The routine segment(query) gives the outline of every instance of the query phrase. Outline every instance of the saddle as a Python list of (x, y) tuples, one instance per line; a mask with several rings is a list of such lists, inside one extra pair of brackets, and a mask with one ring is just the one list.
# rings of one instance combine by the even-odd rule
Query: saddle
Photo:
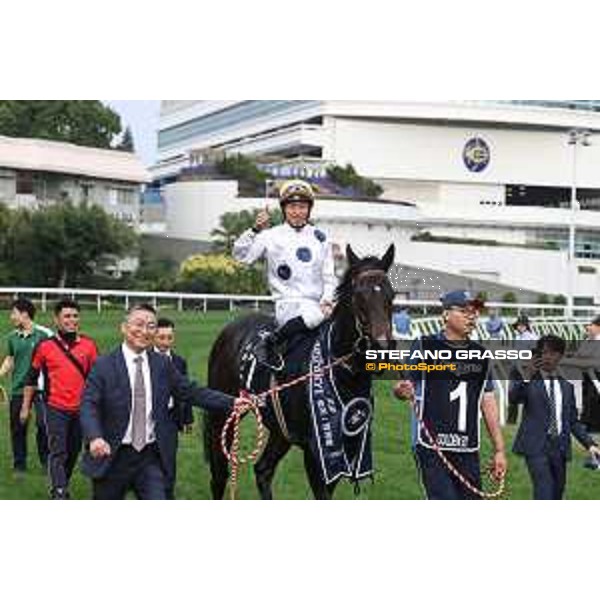
[(262, 326), (242, 347), (240, 357), (240, 387), (250, 392), (254, 392), (264, 390), (272, 378), (282, 374), (285, 370), (285, 362), (283, 353), (278, 349), (276, 353), (275, 360), (272, 360), (271, 354), (267, 342), (267, 338), (273, 334), (274, 327)]

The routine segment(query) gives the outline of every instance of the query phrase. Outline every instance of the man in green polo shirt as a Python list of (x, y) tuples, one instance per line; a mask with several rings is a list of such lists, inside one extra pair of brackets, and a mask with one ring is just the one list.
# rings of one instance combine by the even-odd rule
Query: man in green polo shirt
[[(4, 377), (10, 372), (12, 376), (10, 399), (10, 425), (13, 456), (13, 468), (16, 474), (26, 471), (27, 457), (27, 423), (22, 424), (19, 417), (23, 399), (23, 391), (27, 375), (30, 368), (33, 349), (42, 340), (52, 335), (52, 331), (34, 323), (35, 313), (35, 308), (32, 302), (25, 298), (19, 298), (12, 303), (11, 308), (10, 319), (15, 328), (8, 336), (7, 355), (0, 367), (0, 376)], [(40, 380), (40, 389), (35, 399), (36, 417), (36, 438), (38, 454), (41, 465), (45, 468), (47, 463), (48, 447), (44, 415), (44, 405), (41, 397), (43, 382)]]

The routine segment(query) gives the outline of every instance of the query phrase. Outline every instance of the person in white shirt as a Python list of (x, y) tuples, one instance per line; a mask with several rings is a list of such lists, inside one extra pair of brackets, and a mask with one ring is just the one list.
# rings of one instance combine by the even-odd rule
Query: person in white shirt
[(235, 241), (233, 248), (233, 258), (245, 264), (251, 264), (260, 259), (266, 259), (269, 289), (275, 300), (275, 318), (279, 330), (266, 338), (270, 359), (274, 359), (274, 349), (285, 340), (293, 341), (294, 336), (305, 334), (319, 326), (332, 312), (336, 282), (331, 242), (323, 231), (308, 223), (314, 203), (314, 193), (309, 183), (299, 180), (286, 182), (280, 189), (280, 205), (284, 218), (284, 224), (270, 228), (270, 216), (266, 209), (258, 214), (253, 228), (246, 231)]

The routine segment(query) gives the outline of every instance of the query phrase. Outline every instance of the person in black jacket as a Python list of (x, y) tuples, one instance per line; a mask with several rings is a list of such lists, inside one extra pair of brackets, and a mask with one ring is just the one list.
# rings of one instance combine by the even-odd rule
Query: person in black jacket
[(80, 418), (86, 447), (82, 465), (83, 473), (92, 479), (94, 499), (123, 499), (131, 489), (139, 499), (166, 499), (166, 491), (177, 448), (177, 423), (169, 406), (171, 399), (176, 403), (190, 403), (209, 410), (227, 412), (236, 405), (243, 409), (247, 401), (242, 399), (237, 400), (216, 390), (198, 387), (178, 372), (169, 359), (151, 350), (157, 326), (156, 315), (152, 305), (137, 305), (129, 311), (122, 325), (123, 344), (113, 352), (98, 359), (87, 380), (83, 395)]
[[(184, 376), (188, 377), (188, 368), (186, 360), (181, 356), (174, 352), (175, 340), (175, 325), (172, 320), (165, 318), (159, 318), (157, 322), (157, 329), (154, 339), (154, 350), (159, 353), (169, 358), (172, 362), (174, 367)], [(172, 398), (169, 405), (177, 424), (179, 432), (191, 433), (194, 419), (191, 403), (175, 403)], [(167, 483), (167, 499), (175, 499), (174, 493), (176, 480), (176, 454), (173, 454), (174, 461), (171, 468), (172, 478)]]
[(524, 456), (533, 485), (533, 499), (562, 499), (566, 483), (567, 463), (571, 458), (571, 434), (594, 456), (600, 458), (600, 449), (594, 439), (590, 437), (585, 428), (578, 420), (573, 385), (558, 374), (557, 367), (565, 352), (566, 342), (553, 334), (541, 337), (534, 351), (534, 359), (527, 369), (525, 379), (514, 384), (509, 394), (509, 403), (523, 405), (523, 417), (513, 445), (513, 453)]

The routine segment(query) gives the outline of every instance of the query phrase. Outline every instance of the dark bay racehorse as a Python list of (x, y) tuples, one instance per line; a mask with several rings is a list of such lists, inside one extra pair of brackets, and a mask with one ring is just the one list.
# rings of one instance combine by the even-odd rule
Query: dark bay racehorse
[[(393, 293), (387, 274), (395, 256), (393, 244), (381, 259), (373, 256), (358, 258), (348, 245), (347, 250), (348, 268), (336, 292), (336, 305), (331, 317), (332, 331), (331, 340), (332, 360), (349, 354), (353, 357), (345, 364), (334, 368), (333, 372), (337, 387), (344, 397), (351, 398), (357, 395), (355, 391), (359, 389), (364, 393), (365, 381), (370, 392), (370, 377), (364, 369), (364, 350), (369, 347), (377, 347), (380, 342), (391, 340), (391, 320)], [(331, 499), (336, 482), (326, 485), (317, 458), (308, 446), (311, 433), (310, 409), (307, 398), (308, 389), (306, 382), (290, 388), (281, 394), (281, 404), (289, 436), (285, 436), (276, 419), (265, 410), (265, 424), (269, 430), (269, 438), (262, 454), (255, 466), (255, 474), (260, 496), (264, 499), (272, 499), (272, 482), (277, 465), (295, 443), (303, 449), (305, 468), (313, 494), (318, 499)], [(225, 327), (214, 344), (210, 354), (208, 386), (237, 397), (240, 387), (240, 355), (259, 330), (274, 327), (273, 319), (265, 315), (253, 314), (241, 318)], [(205, 453), (210, 465), (212, 494), (215, 499), (223, 499), (228, 477), (228, 463), (222, 452), (220, 438), (225, 418), (214, 412), (204, 414), (204, 439)], [(253, 394), (270, 389), (270, 375), (265, 373)]]

